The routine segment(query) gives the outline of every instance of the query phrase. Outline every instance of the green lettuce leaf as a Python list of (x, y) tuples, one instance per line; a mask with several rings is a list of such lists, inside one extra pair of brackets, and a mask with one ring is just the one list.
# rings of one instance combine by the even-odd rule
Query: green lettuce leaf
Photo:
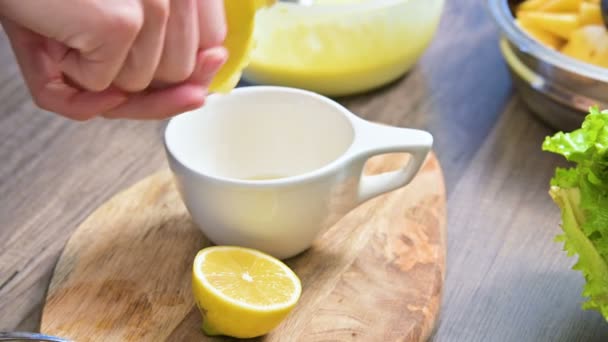
[(608, 321), (608, 156), (608, 111), (601, 111), (596, 107), (591, 107), (580, 129), (567, 133), (560, 132), (544, 140), (542, 150), (561, 155), (574, 165), (569, 168), (557, 168), (551, 181), (550, 196), (562, 211), (562, 229), (564, 233), (556, 238), (564, 243), (564, 248), (569, 256), (579, 256), (574, 268), (582, 273), (586, 281), (582, 294), (587, 299), (582, 308), (598, 310)]

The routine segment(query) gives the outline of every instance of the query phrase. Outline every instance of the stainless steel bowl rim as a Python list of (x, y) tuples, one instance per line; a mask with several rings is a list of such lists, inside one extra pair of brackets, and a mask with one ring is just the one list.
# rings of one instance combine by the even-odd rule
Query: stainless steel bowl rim
[(578, 61), (559, 52), (546, 47), (530, 37), (517, 27), (515, 23), (508, 4), (507, 0), (488, 0), (487, 3), (490, 11), (503, 33), (507, 38), (518, 46), (518, 48), (539, 59), (550, 63), (564, 70), (596, 80), (608, 83), (608, 71), (604, 68)]
[(597, 100), (593, 100), (585, 96), (561, 87), (557, 84), (549, 82), (543, 77), (532, 70), (519, 59), (512, 49), (510, 42), (503, 37), (500, 40), (499, 44), (502, 54), (513, 73), (521, 80), (525, 82), (532, 88), (546, 96), (553, 101), (565, 106), (575, 109), (583, 113), (587, 112), (588, 108), (598, 103)]

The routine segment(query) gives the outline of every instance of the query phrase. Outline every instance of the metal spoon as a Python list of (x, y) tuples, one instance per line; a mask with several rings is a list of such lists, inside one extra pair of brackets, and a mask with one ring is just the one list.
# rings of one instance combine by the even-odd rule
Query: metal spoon
[(58, 337), (36, 333), (26, 332), (0, 332), (0, 341), (35, 341), (58, 342), (72, 342), (69, 340)]

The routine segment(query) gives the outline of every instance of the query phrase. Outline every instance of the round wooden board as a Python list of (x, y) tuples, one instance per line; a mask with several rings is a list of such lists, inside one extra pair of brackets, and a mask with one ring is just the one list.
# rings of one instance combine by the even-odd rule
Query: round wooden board
[[(318, 238), (313, 247), (299, 256), (286, 261), (302, 279), (303, 293), (297, 307), (279, 327), (259, 340), (279, 341), (423, 341), (431, 335), (440, 309), (445, 270), (446, 236), (445, 188), (440, 164), (431, 153), (424, 166), (410, 185), (374, 199), (358, 207)], [(223, 340), (207, 338), (200, 330), (200, 318), (190, 292), (191, 263), (198, 250), (210, 244), (192, 222), (175, 189), (171, 173), (166, 169), (147, 178), (116, 196), (100, 207), (79, 226), (67, 244), (57, 264), (48, 292), (41, 323), (41, 331), (79, 341), (192, 341)], [(373, 158), (366, 164), (366, 173), (376, 173), (396, 169), (406, 161), (404, 155), (392, 154)]]

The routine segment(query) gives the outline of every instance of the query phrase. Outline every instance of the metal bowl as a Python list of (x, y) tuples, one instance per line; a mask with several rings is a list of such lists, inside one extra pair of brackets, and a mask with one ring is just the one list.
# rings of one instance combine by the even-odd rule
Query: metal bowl
[(501, 31), (500, 46), (501, 51), (507, 63), (517, 90), (523, 100), (538, 117), (556, 130), (571, 130), (579, 128), (590, 107), (596, 105), (603, 109), (608, 109), (608, 69), (599, 67), (576, 60), (542, 45), (531, 38), (516, 25), (509, 1), (505, 0), (488, 0), (489, 9)]

